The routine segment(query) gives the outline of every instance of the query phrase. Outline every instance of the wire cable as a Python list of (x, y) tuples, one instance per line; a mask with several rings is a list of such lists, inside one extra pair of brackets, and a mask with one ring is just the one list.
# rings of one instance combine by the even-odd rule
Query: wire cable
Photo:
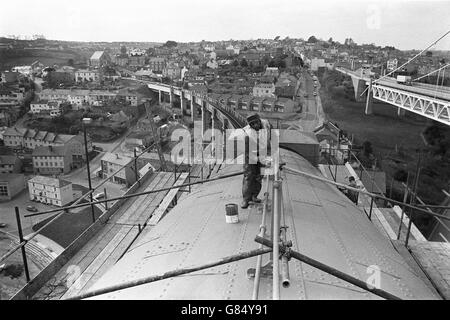
[(381, 80), (402, 68), (414, 60), (418, 57), (424, 52), (436, 44), (450, 33), (450, 30), (447, 31), (447, 32), (438, 39), (424, 49), (399, 67), (398, 67), (384, 76), (380, 78), (375, 80), (374, 83), (375, 83)]

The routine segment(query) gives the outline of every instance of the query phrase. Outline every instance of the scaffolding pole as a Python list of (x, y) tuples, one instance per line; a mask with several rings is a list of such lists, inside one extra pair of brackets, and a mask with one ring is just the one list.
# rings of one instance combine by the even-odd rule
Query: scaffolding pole
[(96, 296), (141, 285), (150, 283), (186, 274), (233, 262), (261, 255), (273, 251), (269, 248), (263, 248), (250, 251), (234, 255), (225, 257), (219, 260), (201, 265), (188, 268), (179, 269), (167, 272), (161, 275), (156, 275), (112, 286), (106, 287), (102, 289), (95, 290), (82, 294), (68, 298), (67, 300), (78, 300)]
[[(270, 179), (271, 178), (267, 177), (267, 181), (266, 190), (264, 194), (263, 208), (262, 219), (260, 227), (260, 231), (259, 236), (263, 237), (265, 236), (266, 228), (266, 217), (268, 208), (269, 194), (268, 190), (269, 190)], [(257, 262), (255, 270), (254, 287), (253, 286), (252, 300), (258, 300), (259, 290), (261, 271), (262, 259), (262, 255), (257, 256)], [(261, 249), (264, 247), (261, 243), (259, 249)]]
[[(369, 287), (367, 283), (347, 274), (336, 269), (311, 258), (293, 250), (287, 248), (283, 245), (279, 247), (280, 252), (284, 254), (288, 251), (288, 254), (292, 257), (298, 260), (314, 267), (325, 272), (354, 285), (358, 287), (368, 291), (374, 294), (389, 300), (402, 300), (396, 296), (381, 289)], [(255, 239), (256, 242), (264, 245), (270, 248), (274, 247), (273, 246), (273, 242), (268, 239), (257, 236)]]
[(434, 213), (410, 204), (391, 199), (377, 194), (372, 193), (356, 188), (351, 187), (347, 185), (336, 182), (311, 174), (301, 171), (287, 167), (284, 167), (284, 169), (293, 173), (304, 176), (333, 185), (367, 195), (371, 197), (376, 198), (383, 200), (409, 208), (414, 209), (418, 212), (425, 213), (432, 216), (440, 218), (446, 220), (450, 220), (450, 217), (439, 214)]

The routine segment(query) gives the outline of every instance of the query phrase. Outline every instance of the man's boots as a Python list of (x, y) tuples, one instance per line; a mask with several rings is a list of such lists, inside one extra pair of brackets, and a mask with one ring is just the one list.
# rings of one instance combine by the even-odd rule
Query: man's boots
[(243, 202), (241, 204), (241, 208), (245, 209), (248, 208), (249, 204), (249, 201), (245, 200), (243, 200)]
[(255, 196), (253, 196), (252, 199), (253, 202), (256, 203), (261, 203), (261, 199), (260, 199)]

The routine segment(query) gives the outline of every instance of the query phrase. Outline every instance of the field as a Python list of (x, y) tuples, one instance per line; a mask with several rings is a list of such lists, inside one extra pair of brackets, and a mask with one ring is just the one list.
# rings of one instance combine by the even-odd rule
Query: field
[(0, 60), (0, 70), (9, 69), (14, 66), (25, 65), (29, 65), (37, 60), (46, 66), (50, 66), (56, 64), (60, 66), (68, 65), (68, 59), (73, 59), (75, 64), (85, 64), (92, 53), (72, 50), (54, 50), (34, 49), (32, 50), (16, 50), (7, 54), (3, 53)]
[[(73, 212), (63, 214), (51, 224), (43, 230), (42, 229), (41, 234), (51, 239), (60, 245), (65, 248), (92, 224), (92, 218), (91, 207), (87, 206), (79, 210), (73, 210)], [(53, 216), (40, 222), (33, 227), (33, 230), (37, 230), (49, 221), (55, 217)], [(101, 215), (101, 211), (96, 207), (94, 207), (94, 211), (96, 219)]]

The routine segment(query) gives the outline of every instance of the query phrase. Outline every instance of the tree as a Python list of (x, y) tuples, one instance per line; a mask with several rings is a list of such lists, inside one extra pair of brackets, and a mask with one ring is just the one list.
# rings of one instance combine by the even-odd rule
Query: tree
[(432, 57), (433, 55), (432, 51), (426, 51), (426, 57)]
[(248, 67), (248, 63), (247, 63), (246, 59), (242, 59), (240, 64), (242, 68), (243, 67)]
[(73, 68), (74, 64), (74, 60), (72, 59), (68, 59), (67, 64), (68, 66), (72, 66)]
[(277, 67), (281, 69), (287, 68), (286, 67), (286, 62), (284, 60), (280, 60), (279, 62), (278, 60)]
[(239, 62), (236, 60), (234, 60), (232, 64), (234, 67), (238, 67), (239, 66)]
[(170, 40), (168, 40), (164, 45), (165, 47), (172, 48), (177, 46), (177, 42)]
[(333, 39), (331, 36), (328, 40), (328, 43), (332, 44), (333, 43)]
[(428, 127), (424, 130), (423, 135), (429, 147), (431, 153), (438, 156), (443, 157), (447, 154), (450, 149), (450, 130), (443, 125), (439, 124), (435, 124)]
[(394, 179), (401, 182), (406, 182), (407, 180), (407, 175), (408, 175), (406, 171), (402, 169), (398, 169), (394, 174)]
[(317, 38), (315, 36), (311, 36), (309, 37), (307, 42), (310, 43), (314, 43), (318, 42)]
[(126, 56), (127, 52), (127, 48), (123, 45), (120, 47), (121, 56)]
[(373, 149), (370, 141), (364, 141), (363, 146), (362, 144), (363, 148), (363, 152), (365, 156), (368, 156), (373, 153)]
[(268, 65), (270, 61), (270, 57), (266, 55), (264, 56), (263, 56), (262, 60), (262, 64), (263, 66), (267, 66)]

